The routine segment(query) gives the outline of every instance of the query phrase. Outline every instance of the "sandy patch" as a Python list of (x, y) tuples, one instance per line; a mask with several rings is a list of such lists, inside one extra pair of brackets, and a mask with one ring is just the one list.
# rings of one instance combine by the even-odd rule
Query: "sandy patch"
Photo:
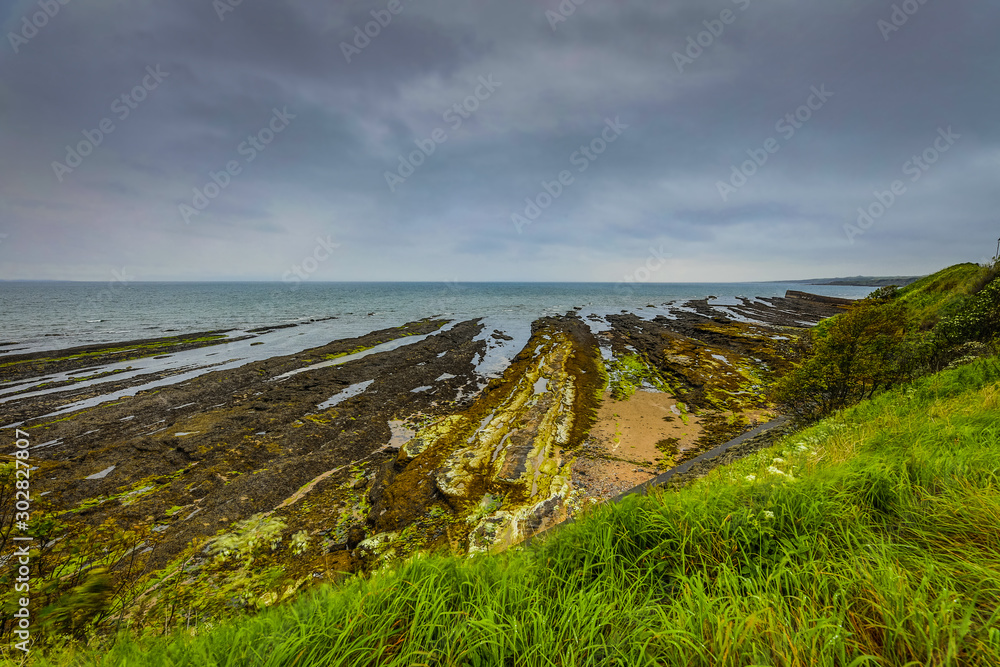
[[(660, 473), (677, 465), (683, 454), (696, 449), (696, 442), (712, 424), (693, 414), (686, 413), (677, 400), (665, 392), (638, 391), (626, 401), (614, 401), (607, 392), (597, 412), (597, 419), (587, 440), (577, 453), (571, 468), (574, 500), (570, 505), (573, 514), (593, 503), (610, 499), (651, 479)], [(775, 412), (756, 408), (739, 414), (752, 424), (763, 423), (773, 418)], [(716, 414), (728, 420), (735, 416), (729, 411)], [(659, 448), (656, 444), (669, 441)]]
[[(626, 401), (616, 401), (606, 392), (587, 441), (580, 450), (572, 465), (572, 483), (581, 507), (587, 504), (587, 499), (598, 501), (609, 499), (654, 477), (662, 471), (675, 465), (674, 445), (679, 452), (691, 448), (701, 433), (700, 418), (686, 413), (672, 396), (663, 392), (638, 391)], [(665, 440), (674, 440), (663, 452), (656, 445)]]
[(572, 483), (574, 491), (579, 493), (580, 505), (585, 506), (586, 500), (603, 501), (614, 497), (656, 476), (658, 472), (649, 467), (638, 467), (634, 464), (599, 458), (579, 457), (574, 460), (572, 468)]
[(692, 414), (684, 414), (684, 410), (671, 395), (660, 392), (638, 391), (625, 401), (614, 401), (607, 392), (597, 414), (597, 420), (591, 430), (591, 436), (595, 444), (606, 456), (640, 465), (655, 466), (662, 462), (673, 466), (673, 457), (666, 458), (661, 450), (657, 449), (657, 443), (667, 439), (676, 439), (676, 447), (681, 451), (691, 448), (701, 432), (700, 419)]

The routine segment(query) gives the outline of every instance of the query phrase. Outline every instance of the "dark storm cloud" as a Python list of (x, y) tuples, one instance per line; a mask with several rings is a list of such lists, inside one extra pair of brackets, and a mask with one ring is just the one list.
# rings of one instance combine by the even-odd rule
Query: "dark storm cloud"
[[(971, 0), (886, 2), (719, 0), (713, 2), (549, 1), (256, 2), (73, 0), (0, 3), (0, 234), (0, 278), (105, 278), (125, 263), (138, 279), (278, 278), (328, 234), (341, 244), (312, 279), (616, 280), (661, 246), (673, 255), (654, 280), (735, 280), (865, 273), (922, 273), (956, 261), (984, 259), (996, 242), (1000, 143), (996, 122), (1000, 89), (992, 83), (1000, 51), (994, 35), (1000, 8)], [(844, 230), (897, 180), (906, 188), (861, 235)], [(923, 154), (948, 127), (958, 138), (913, 180), (904, 165)], [(76, 149), (88, 136), (101, 142), (75, 164), (66, 147)], [(606, 128), (617, 121), (621, 133), (607, 142)], [(114, 129), (97, 135), (104, 120)]]

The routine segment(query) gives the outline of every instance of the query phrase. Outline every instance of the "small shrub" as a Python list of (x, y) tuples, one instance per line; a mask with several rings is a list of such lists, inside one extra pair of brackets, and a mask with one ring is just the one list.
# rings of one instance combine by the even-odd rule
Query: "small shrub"
[(986, 342), (1000, 334), (1000, 280), (994, 279), (970, 299), (959, 313), (944, 319), (935, 327), (935, 332), (950, 344), (960, 344), (972, 341)]
[(96, 568), (89, 572), (83, 583), (60, 597), (56, 602), (42, 610), (40, 615), (42, 624), (48, 632), (54, 635), (66, 635), (78, 639), (83, 638), (87, 628), (102, 619), (109, 607), (114, 590), (112, 580), (105, 568)]

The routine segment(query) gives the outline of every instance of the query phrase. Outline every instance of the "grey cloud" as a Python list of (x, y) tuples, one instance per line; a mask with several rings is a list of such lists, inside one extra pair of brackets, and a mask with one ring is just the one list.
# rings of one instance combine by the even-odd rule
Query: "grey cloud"
[[(108, 267), (128, 258), (139, 274), (166, 279), (233, 278), (276, 280), (321, 231), (333, 230), (345, 249), (341, 261), (324, 266), (322, 279), (613, 280), (651, 244), (669, 244), (680, 258), (656, 277), (665, 280), (740, 280), (846, 273), (921, 273), (953, 261), (981, 259), (983, 243), (996, 245), (999, 89), (992, 84), (1000, 50), (994, 35), (1000, 8), (969, 0), (927, 2), (886, 40), (876, 23), (891, 16), (893, 2), (724, 0), (675, 2), (588, 0), (553, 31), (544, 13), (559, 2), (402, 1), (402, 11), (347, 63), (341, 48), (387, 1), (242, 3), (220, 21), (209, 1), (164, 2), (71, 2), (15, 54), (7, 38), (36, 2), (0, 3), (0, 234), (0, 278), (104, 279)], [(963, 138), (864, 235), (849, 244), (841, 226), (898, 176), (904, 162), (931, 144), (939, 127), (952, 126)], [(244, 168), (188, 226), (177, 211), (231, 159)], [(780, 150), (724, 202), (716, 186), (770, 137), (780, 137)], [(566, 168), (575, 179), (521, 235), (509, 219)], [(107, 116), (116, 127), (60, 184), (51, 167)], [(287, 107), (297, 118), (249, 163), (237, 152), (242, 140), (265, 127), (272, 109)], [(115, 118), (111, 101), (142, 82), (146, 66), (158, 64), (171, 75), (124, 119)], [(598, 137), (605, 119), (618, 115), (630, 128), (580, 173), (569, 156)], [(448, 138), (392, 193), (384, 176), (440, 127)], [(836, 94), (786, 141), (774, 126), (822, 84)], [(492, 74), (503, 84), (453, 131), (441, 114), (474, 93), (479, 77)], [(727, 8), (735, 17), (680, 73), (673, 59)]]

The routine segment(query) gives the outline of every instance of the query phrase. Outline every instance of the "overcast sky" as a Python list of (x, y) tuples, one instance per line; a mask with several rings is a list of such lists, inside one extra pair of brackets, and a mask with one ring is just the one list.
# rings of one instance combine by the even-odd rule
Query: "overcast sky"
[[(853, 275), (914, 275), (993, 256), (1000, 231), (1000, 3), (984, 0), (803, 0), (582, 0), (374, 0), (370, 1), (238, 0), (0, 0), (0, 279), (112, 280), (116, 271), (134, 280), (280, 280), (295, 266), (311, 280), (496, 280), (621, 281), (625, 275), (663, 282), (734, 281)], [(860, 206), (875, 215), (858, 222)]]

